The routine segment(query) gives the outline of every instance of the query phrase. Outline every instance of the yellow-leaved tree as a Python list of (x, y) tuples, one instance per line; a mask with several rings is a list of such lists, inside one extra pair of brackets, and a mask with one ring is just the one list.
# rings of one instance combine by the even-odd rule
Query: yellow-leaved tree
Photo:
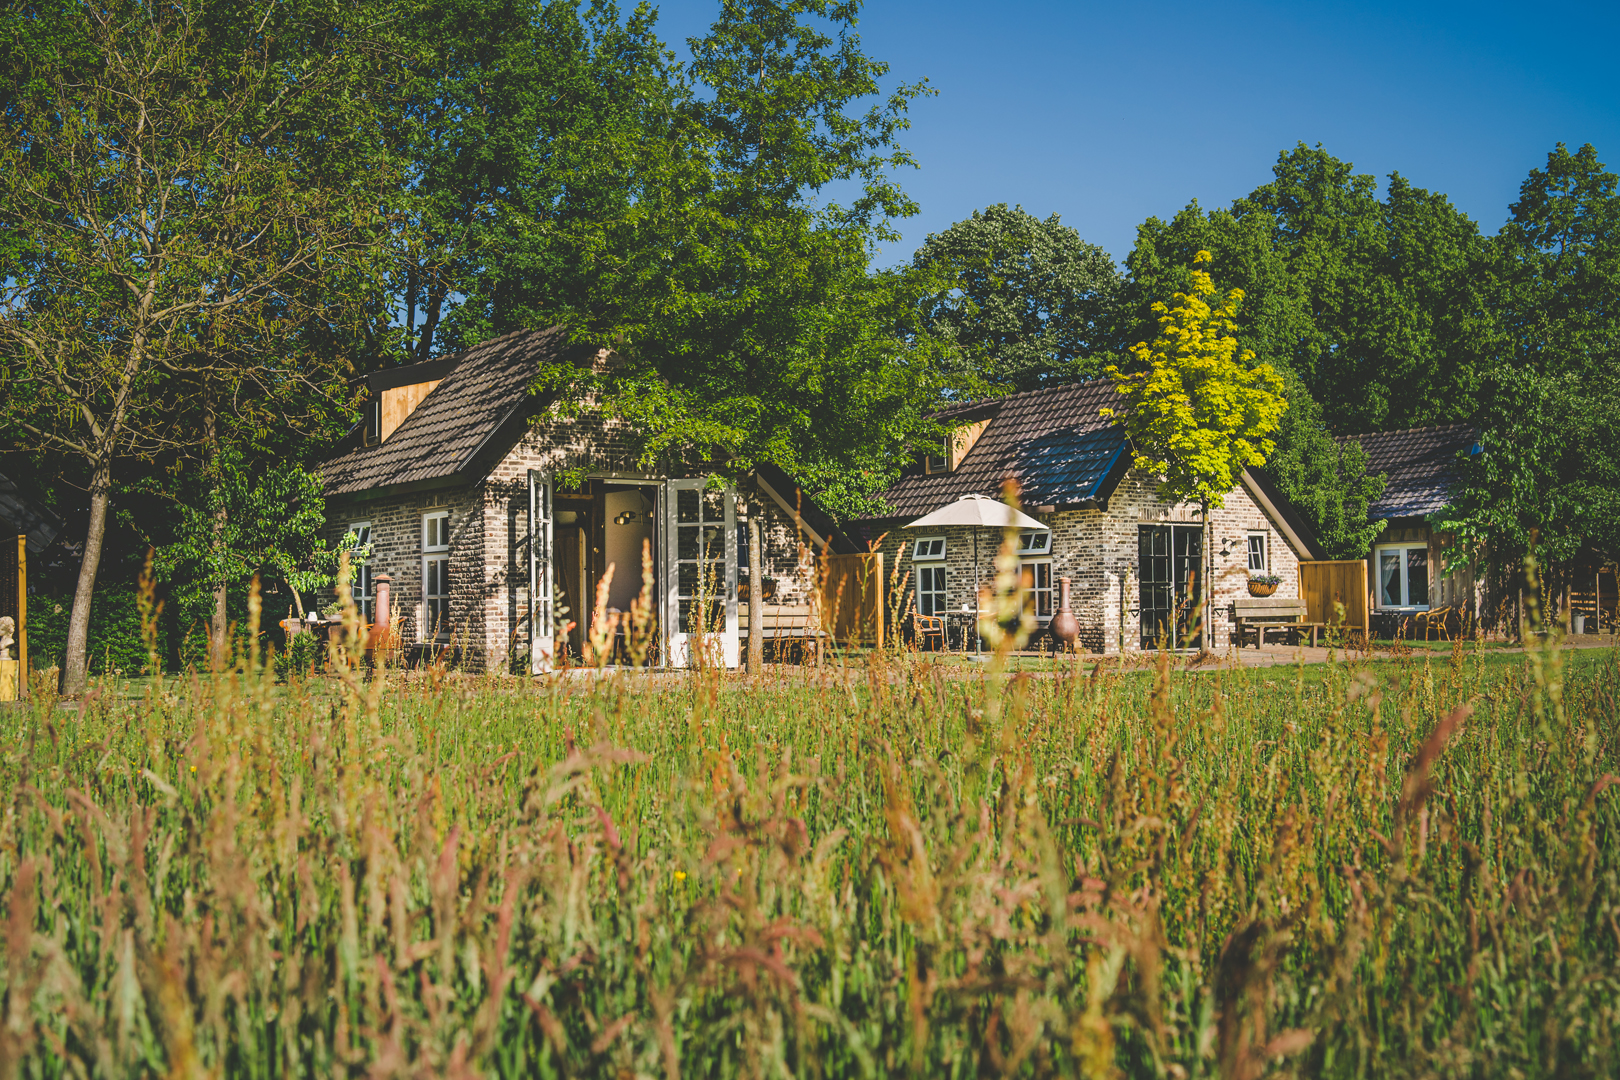
[[(1137, 468), (1165, 478), (1159, 496), (1166, 502), (1196, 501), (1202, 509), (1203, 535), (1199, 580), (1178, 581), (1175, 592), (1193, 609), (1209, 610), (1213, 569), (1210, 561), (1209, 510), (1223, 506), (1225, 496), (1239, 484), (1245, 467), (1261, 465), (1276, 446), (1271, 438), (1286, 407), (1280, 375), (1268, 364), (1253, 364), (1253, 352), (1238, 349), (1235, 319), (1244, 292), (1234, 288), (1219, 306), (1210, 305), (1217, 289), (1204, 266), (1213, 260), (1208, 251), (1195, 254), (1190, 292), (1176, 294), (1170, 304), (1155, 302), (1152, 310), (1159, 315), (1160, 331), (1152, 342), (1135, 344), (1130, 350), (1137, 361), (1136, 370), (1106, 369), (1125, 401), (1121, 410), (1103, 409), (1103, 415), (1120, 415), (1133, 445), (1133, 463)], [(1197, 610), (1186, 610), (1178, 618), (1176, 639), (1209, 648)]]
[(1160, 494), (1167, 501), (1195, 501), (1207, 508), (1220, 508), (1247, 466), (1260, 466), (1275, 447), (1272, 436), (1286, 407), (1280, 375), (1269, 364), (1253, 364), (1253, 352), (1239, 349), (1234, 321), (1244, 293), (1234, 288), (1217, 308), (1210, 305), (1216, 289), (1209, 273), (1200, 267), (1212, 261), (1209, 251), (1199, 251), (1194, 258), (1191, 293), (1176, 293), (1171, 303), (1155, 302), (1152, 310), (1159, 315), (1160, 331), (1152, 342), (1138, 343), (1130, 349), (1140, 367), (1128, 372), (1112, 365), (1107, 370), (1125, 400), (1122, 410), (1103, 409), (1103, 415), (1123, 414), (1123, 423), (1132, 441), (1135, 467), (1166, 478)]

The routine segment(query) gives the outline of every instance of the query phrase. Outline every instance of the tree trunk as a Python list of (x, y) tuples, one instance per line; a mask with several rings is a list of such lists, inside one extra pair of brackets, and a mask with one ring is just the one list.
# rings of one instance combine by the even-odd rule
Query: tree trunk
[(69, 624), (59, 688), (64, 697), (83, 694), (87, 684), (88, 650), (88, 632), (92, 599), (105, 537), (107, 515), (110, 504), (110, 461), (104, 458), (94, 465), (90, 495), (90, 514), (82, 560)]
[(747, 665), (750, 672), (757, 675), (763, 672), (763, 575), (761, 512), (754, 506), (750, 504), (748, 518), (748, 544), (749, 581), (748, 600), (749, 622), (747, 650)]
[[(219, 570), (224, 566), (221, 553), (228, 512), (224, 504), (222, 472), (216, 415), (211, 394), (205, 384), (204, 390), (205, 426), (205, 445), (210, 458), (209, 466), (220, 502), (214, 514), (210, 549)], [(210, 622), (210, 669), (216, 672), (224, 670), (227, 629), (226, 624), (226, 586), (222, 575), (214, 590), (214, 608)]]

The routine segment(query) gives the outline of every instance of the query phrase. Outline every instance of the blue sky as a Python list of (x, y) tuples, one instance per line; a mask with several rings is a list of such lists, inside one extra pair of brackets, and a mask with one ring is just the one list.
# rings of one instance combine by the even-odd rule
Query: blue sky
[[(900, 177), (923, 211), (900, 225), (905, 238), (879, 255), (880, 265), (904, 260), (925, 237), (993, 202), (1017, 204), (1042, 217), (1054, 213), (1119, 260), (1130, 250), (1137, 224), (1149, 216), (1169, 217), (1195, 197), (1205, 207), (1225, 204), (1267, 180), (1278, 152), (1304, 140), (1381, 178), (1396, 170), (1421, 187), (1444, 192), (1488, 233), (1497, 230), (1529, 169), (1541, 165), (1555, 143), (1593, 143), (1610, 169), (1620, 169), (1620, 3), (1522, 4), (1131, 4), (869, 0), (858, 28), (867, 54), (890, 62), (893, 80), (929, 78), (939, 95), (913, 105), (913, 127), (903, 140), (922, 168)], [(673, 45), (704, 31), (717, 9), (716, 0), (662, 0), (659, 30)]]

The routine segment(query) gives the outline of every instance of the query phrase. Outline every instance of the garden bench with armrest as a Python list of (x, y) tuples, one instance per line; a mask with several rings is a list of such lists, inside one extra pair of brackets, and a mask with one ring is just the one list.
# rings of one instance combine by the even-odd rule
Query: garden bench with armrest
[(1275, 597), (1239, 599), (1233, 602), (1231, 611), (1237, 643), (1241, 649), (1249, 635), (1253, 635), (1256, 649), (1263, 645), (1267, 630), (1279, 630), (1299, 632), (1309, 630), (1311, 646), (1316, 646), (1318, 631), (1325, 628), (1324, 623), (1307, 621), (1308, 609), (1304, 600)]

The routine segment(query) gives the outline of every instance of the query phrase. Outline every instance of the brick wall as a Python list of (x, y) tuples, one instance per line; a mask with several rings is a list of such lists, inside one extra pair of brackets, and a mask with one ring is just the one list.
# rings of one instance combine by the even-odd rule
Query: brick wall
[[(1145, 524), (1201, 524), (1198, 508), (1192, 504), (1169, 505), (1158, 499), (1159, 480), (1130, 471), (1121, 482), (1106, 510), (1079, 510), (1033, 515), (1052, 529), (1051, 559), (1054, 597), (1061, 577), (1071, 578), (1071, 605), (1080, 626), (1080, 645), (1095, 652), (1139, 651), (1139, 616), (1130, 613), (1138, 607), (1138, 526)], [(1281, 579), (1276, 596), (1299, 597), (1299, 556), (1241, 486), (1227, 496), (1224, 507), (1212, 512), (1206, 539), (1213, 562), (1212, 640), (1220, 648), (1230, 641), (1232, 624), (1228, 609), (1235, 599), (1248, 595), (1247, 537), (1251, 531), (1266, 534), (1270, 571)], [(955, 527), (926, 533), (946, 536), (947, 609), (958, 610), (992, 582), (1000, 538), (994, 530), (978, 530), (979, 562), (975, 571), (972, 528)], [(882, 545), (897, 588), (905, 578), (906, 614), (914, 610), (916, 577), (912, 543), (924, 530), (892, 529)]]

